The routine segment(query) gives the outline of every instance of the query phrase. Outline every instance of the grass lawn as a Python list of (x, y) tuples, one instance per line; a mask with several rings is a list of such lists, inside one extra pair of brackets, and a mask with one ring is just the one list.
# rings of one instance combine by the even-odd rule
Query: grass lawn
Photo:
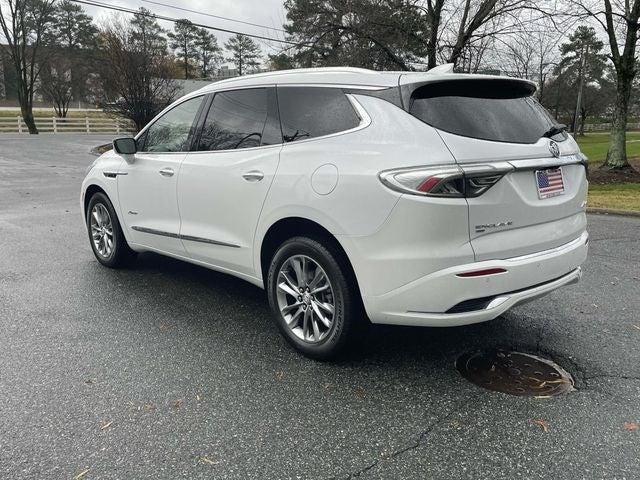
[[(589, 159), (590, 168), (598, 168), (605, 160), (609, 145), (609, 133), (593, 133), (588, 134), (583, 137), (577, 137), (577, 141), (580, 146), (581, 150)], [(627, 132), (627, 154), (629, 158), (636, 157), (640, 157), (640, 132)]]
[(640, 183), (628, 183), (626, 184), (590, 185), (588, 199), (588, 205), (589, 207), (631, 211), (636, 211), (640, 212)]
[[(590, 183), (588, 201), (588, 207), (611, 209), (615, 210), (640, 212), (640, 183), (622, 183), (600, 184)], [(589, 159), (589, 166), (591, 171), (600, 167), (605, 160), (609, 145), (609, 133), (597, 134), (593, 133), (577, 139), (582, 151)], [(640, 157), (640, 132), (627, 132), (627, 154), (629, 158)]]

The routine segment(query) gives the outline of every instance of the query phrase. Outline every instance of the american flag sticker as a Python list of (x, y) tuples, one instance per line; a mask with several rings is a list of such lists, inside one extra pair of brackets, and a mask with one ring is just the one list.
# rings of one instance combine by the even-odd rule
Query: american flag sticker
[(535, 171), (539, 199), (543, 199), (548, 198), (563, 194), (565, 190), (565, 187), (563, 179), (562, 168), (554, 168), (552, 169), (541, 170)]

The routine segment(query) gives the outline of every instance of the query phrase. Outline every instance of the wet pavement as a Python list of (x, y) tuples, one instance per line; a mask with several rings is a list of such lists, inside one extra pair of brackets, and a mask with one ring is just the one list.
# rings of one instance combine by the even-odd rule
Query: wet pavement
[[(86, 166), (94, 159), (85, 152), (109, 138), (103, 136), (43, 135), (36, 137), (0, 135), (0, 372), (0, 478), (72, 478), (86, 471), (81, 478), (377, 478), (632, 479), (640, 476), (640, 219), (590, 215), (590, 252), (582, 281), (517, 309), (490, 323), (447, 329), (372, 327), (343, 362), (327, 364), (307, 360), (291, 350), (272, 325), (264, 292), (240, 280), (156, 255), (143, 254), (130, 269), (118, 271), (102, 268), (93, 258), (79, 212), (79, 186)], [(454, 363), (464, 353), (496, 348), (528, 353), (555, 361), (573, 377), (576, 390), (553, 398), (522, 397), (487, 391), (462, 378)]]

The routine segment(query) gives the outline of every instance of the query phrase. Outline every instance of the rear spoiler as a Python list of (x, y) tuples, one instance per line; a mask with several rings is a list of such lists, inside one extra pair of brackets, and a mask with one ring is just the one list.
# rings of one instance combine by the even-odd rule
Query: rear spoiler
[(530, 96), (538, 89), (535, 83), (525, 79), (486, 75), (456, 74), (450, 73), (444, 74), (427, 72), (419, 74), (410, 73), (401, 75), (399, 79), (399, 88), (402, 105), (405, 110), (409, 110), (412, 96), (419, 90), (419, 95), (436, 96), (452, 95), (461, 96), (478, 96), (486, 98), (508, 98)]

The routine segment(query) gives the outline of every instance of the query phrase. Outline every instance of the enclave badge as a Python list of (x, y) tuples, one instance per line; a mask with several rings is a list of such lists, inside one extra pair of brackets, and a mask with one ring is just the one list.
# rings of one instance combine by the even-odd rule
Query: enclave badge
[(558, 144), (554, 141), (550, 141), (549, 144), (549, 150), (552, 155), (556, 158), (557, 158), (560, 156), (560, 152)]
[(508, 220), (510, 221), (504, 221), (490, 224), (486, 224), (476, 225), (475, 228), (476, 233), (486, 232), (484, 231), (491, 229), (501, 228), (513, 225), (513, 221)]

